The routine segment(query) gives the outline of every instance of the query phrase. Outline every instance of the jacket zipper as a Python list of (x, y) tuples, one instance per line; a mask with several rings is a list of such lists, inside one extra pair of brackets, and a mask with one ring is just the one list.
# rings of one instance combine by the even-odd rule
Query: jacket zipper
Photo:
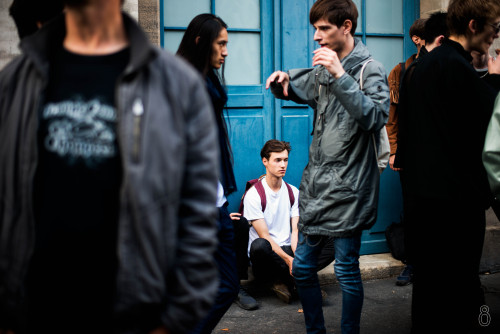
[(143, 104), (140, 98), (136, 98), (133, 104), (132, 111), (134, 119), (133, 123), (133, 147), (132, 151), (133, 157), (134, 162), (139, 162), (141, 138), (141, 129), (142, 117), (144, 113), (144, 109)]

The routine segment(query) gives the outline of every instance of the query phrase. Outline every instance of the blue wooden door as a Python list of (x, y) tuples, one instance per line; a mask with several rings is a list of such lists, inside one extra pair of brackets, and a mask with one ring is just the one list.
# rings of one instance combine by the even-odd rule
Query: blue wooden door
[[(368, 46), (373, 57), (381, 62), (385, 66), (387, 73), (398, 63), (404, 60), (416, 51), (408, 35), (409, 28), (418, 15), (419, 1), (389, 0), (355, 0), (359, 14), (356, 36), (362, 40), (364, 44)], [(279, 15), (281, 26), (281, 43), (276, 43), (280, 47), (274, 51), (281, 56), (277, 58), (276, 69), (284, 69), (310, 67), (312, 63), (312, 53), (318, 46), (313, 40), (314, 31), (308, 20), (308, 12), (315, 0), (283, 0)], [(307, 149), (311, 140), (310, 134), (312, 129), (313, 113), (310, 108), (283, 101), (276, 101), (276, 114), (278, 119), (276, 133), (278, 137), (291, 142), (296, 151), (291, 159), (288, 175), (290, 182), (297, 184), (303, 169), (307, 162)], [(377, 222), (370, 230), (363, 232), (361, 254), (370, 254), (388, 251), (385, 239), (384, 231), (390, 223), (400, 221), (402, 210), (401, 188), (398, 174), (388, 168), (381, 174), (380, 197)]]
[(267, 140), (275, 137), (274, 99), (265, 89), (265, 81), (273, 69), (274, 60), (273, 43), (275, 37), (273, 21), (273, 0), (182, 0), (163, 0), (163, 8), (162, 23), (164, 27), (163, 44), (165, 48), (175, 52), (179, 44), (187, 25), (194, 16), (201, 13), (212, 13), (219, 16), (227, 23), (229, 36), (228, 51), (228, 56), (226, 60), (225, 77), (229, 97), (226, 117), (234, 158), (234, 165), (237, 182), (238, 191), (228, 198), (230, 211), (236, 211), (244, 188), (246, 180), (253, 179), (266, 172), (260, 158), (260, 149)]
[[(304, 167), (307, 163), (313, 120), (313, 111), (306, 106), (274, 99), (271, 93), (265, 90), (265, 80), (273, 71), (312, 66), (312, 51), (318, 47), (313, 40), (313, 27), (309, 24), (308, 13), (315, 0), (163, 0), (161, 20), (164, 31), (161, 45), (175, 53), (188, 22), (199, 13), (210, 12), (219, 15), (228, 25), (229, 37), (227, 65), (225, 73), (229, 96), (227, 117), (234, 156), (234, 162), (238, 191), (229, 197), (230, 210), (236, 210), (247, 180), (257, 177), (265, 172), (260, 159), (260, 149), (267, 140), (273, 138), (289, 141), (292, 146), (287, 174), (284, 179), (298, 188)], [(408, 36), (408, 29), (418, 14), (419, 2), (398, 0), (356, 0), (360, 16), (358, 22), (357, 35), (370, 49), (374, 58), (382, 62), (388, 72), (396, 64), (410, 56), (415, 50)], [(392, 221), (399, 221), (402, 209), (401, 196), (398, 174), (388, 169), (381, 176), (380, 200), (378, 220), (374, 227), (362, 235), (362, 254), (386, 252), (387, 248), (383, 231)]]
[[(417, 51), (409, 36), (409, 29), (415, 19), (419, 17), (420, 1), (394, 0), (354, 0), (358, 7), (360, 14), (360, 18), (357, 31), (357, 35), (369, 49), (374, 58), (382, 62), (388, 74), (397, 63), (404, 61)], [(402, 202), (401, 187), (399, 179), (399, 173), (392, 171), (389, 167), (382, 173), (380, 184), (378, 215), (376, 224), (369, 230), (363, 232), (361, 254), (370, 254), (388, 251), (384, 232), (387, 226), (394, 222), (400, 222), (402, 214)]]

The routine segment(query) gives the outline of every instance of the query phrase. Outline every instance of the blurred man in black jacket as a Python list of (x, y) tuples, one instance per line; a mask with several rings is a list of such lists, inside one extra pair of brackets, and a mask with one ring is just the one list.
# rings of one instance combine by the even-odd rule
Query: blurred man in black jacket
[[(407, 211), (408, 243), (409, 259), (414, 265), (414, 278), (412, 316), (412, 333), (421, 333), (428, 329), (428, 322), (435, 319), (437, 330), (452, 333), (471, 333), (479, 326), (478, 317), (483, 300), (478, 274), (485, 229), (485, 209), (489, 207), (491, 197), (481, 157), (486, 129), (493, 109), (493, 104), (500, 85), (500, 61), (489, 60), (489, 81), (480, 78), (471, 64), (471, 50), (485, 55), (498, 34), (500, 21), (500, 5), (497, 1), (452, 0), (449, 5), (447, 19), (450, 37), (440, 46), (419, 61), (408, 83), (408, 100), (401, 132), (405, 134), (402, 143), (404, 150), (401, 167), (405, 170), (405, 186), (409, 200), (405, 207)], [(443, 279), (438, 274), (449, 268), (454, 276)]]

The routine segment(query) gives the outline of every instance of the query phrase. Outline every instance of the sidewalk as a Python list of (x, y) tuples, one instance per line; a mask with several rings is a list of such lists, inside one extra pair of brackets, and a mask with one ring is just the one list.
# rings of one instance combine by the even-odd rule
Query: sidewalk
[[(412, 285), (400, 287), (395, 285), (396, 276), (402, 271), (403, 265), (400, 261), (393, 259), (389, 252), (384, 254), (366, 255), (360, 257), (360, 267), (365, 293), (361, 324), (361, 333), (372, 334), (405, 334), (410, 332), (411, 322), (411, 305)], [(260, 309), (253, 311), (246, 311), (233, 304), (212, 333), (263, 334), (302, 334), (306, 332), (300, 301), (296, 299), (289, 304), (282, 303), (272, 292), (260, 288), (253, 284), (253, 278), (249, 269), (249, 280), (242, 282), (247, 288), (250, 294), (256, 298), (260, 305)], [(500, 334), (500, 223), (491, 209), (486, 212), (487, 223), (480, 272), (482, 272), (481, 279), (485, 292), (486, 301), (491, 317), (491, 322), (483, 334)], [(323, 309), (328, 333), (340, 333), (341, 301), (341, 291), (334, 274), (333, 267), (331, 264), (318, 273), (322, 289), (328, 293)], [(440, 284), (445, 282), (436, 282)]]
[[(260, 304), (260, 309), (253, 311), (246, 311), (233, 304), (212, 333), (218, 334), (223, 333), (246, 334), (306, 334), (305, 327), (300, 301), (296, 299), (289, 304), (282, 303), (271, 291), (260, 289), (250, 282), (247, 288)], [(395, 285), (395, 276), (382, 279), (373, 279), (364, 281), (365, 296), (361, 322), (361, 334), (406, 334), (410, 332), (411, 320), (411, 303), (412, 285), (400, 287)], [(485, 291), (486, 301), (492, 321), (482, 334), (500, 334), (500, 273), (485, 275), (480, 275)], [(341, 301), (341, 291), (339, 285), (334, 283), (328, 283), (332, 280), (322, 277), (323, 289), (329, 294), (323, 308), (327, 333), (340, 333)], [(364, 265), (373, 261), (367, 261), (363, 258)], [(322, 272), (322, 276), (328, 276), (327, 272)]]

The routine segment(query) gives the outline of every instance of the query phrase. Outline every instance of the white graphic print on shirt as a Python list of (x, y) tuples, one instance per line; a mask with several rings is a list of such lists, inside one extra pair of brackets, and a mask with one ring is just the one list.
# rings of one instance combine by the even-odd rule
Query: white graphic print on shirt
[(115, 133), (112, 128), (116, 120), (116, 111), (114, 107), (103, 103), (96, 98), (87, 102), (76, 100), (63, 101), (55, 103), (50, 103), (46, 105), (43, 111), (43, 117), (44, 121), (48, 122), (48, 132), (44, 142), (45, 148), (49, 151), (55, 153), (71, 162), (79, 158), (83, 158), (88, 165), (93, 165), (98, 159), (114, 157), (116, 153), (114, 144), (115, 138)]

